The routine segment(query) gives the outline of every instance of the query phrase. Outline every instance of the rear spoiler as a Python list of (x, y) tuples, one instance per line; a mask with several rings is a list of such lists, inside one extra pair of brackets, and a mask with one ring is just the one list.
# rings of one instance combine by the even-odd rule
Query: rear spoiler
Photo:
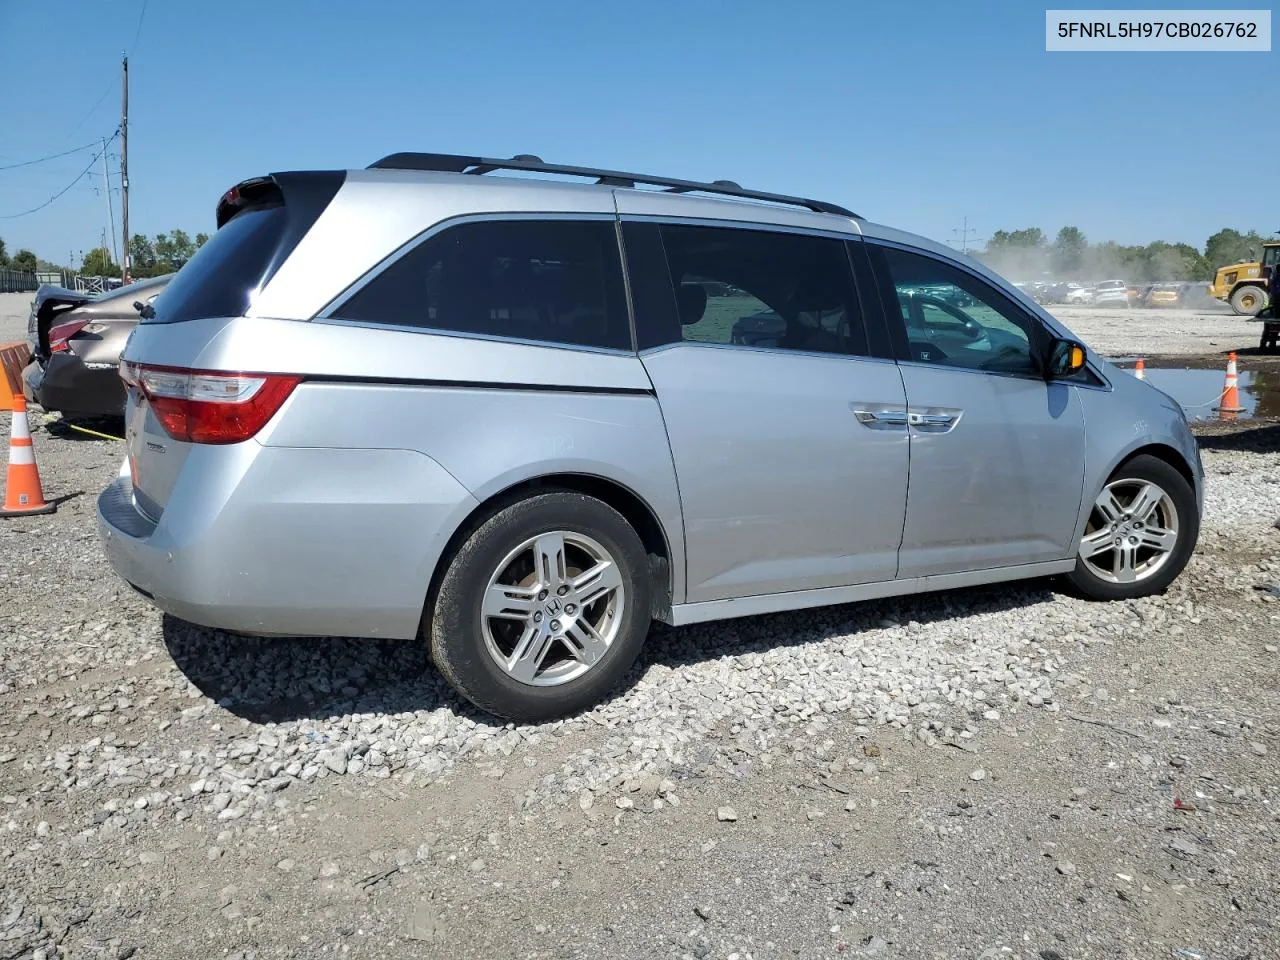
[(250, 209), (259, 209), (283, 205), (284, 201), (283, 192), (274, 177), (266, 176), (247, 180), (233, 187), (222, 196), (217, 204), (215, 213), (216, 225), (219, 229), (241, 212)]

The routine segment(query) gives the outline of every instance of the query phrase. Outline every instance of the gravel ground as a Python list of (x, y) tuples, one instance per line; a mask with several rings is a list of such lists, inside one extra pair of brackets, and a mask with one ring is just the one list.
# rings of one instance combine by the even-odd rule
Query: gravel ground
[(1124, 604), (1087, 604), (1035, 582), (656, 631), (642, 660), (614, 699), (579, 718), (530, 728), (498, 724), (457, 700), (413, 643), (235, 638), (165, 618), (121, 585), (103, 562), (92, 523), (93, 499), (119, 466), (119, 445), (53, 430), (36, 436), (46, 496), (62, 501), (56, 515), (0, 524), (0, 915), (0, 959), (70, 957), (709, 957), (1088, 958), (1149, 957), (1264, 958), (1278, 955), (1280, 751), (1280, 426), (1211, 427), (1202, 440), (1209, 485), (1204, 536), (1189, 569), (1164, 596)]
[(1257, 348), (1261, 335), (1261, 322), (1237, 316), (1224, 306), (1220, 313), (1182, 310), (1105, 308), (1056, 305), (1047, 308), (1081, 339), (1100, 353), (1107, 356), (1179, 356), (1252, 350)]

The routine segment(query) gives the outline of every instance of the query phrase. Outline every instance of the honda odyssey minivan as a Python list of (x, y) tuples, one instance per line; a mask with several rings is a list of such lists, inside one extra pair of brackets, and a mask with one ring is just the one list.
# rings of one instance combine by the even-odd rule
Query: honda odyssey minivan
[(633, 664), (655, 618), (674, 625), (1047, 575), (1090, 598), (1119, 601), (1161, 591), (1184, 567), (1197, 539), (1203, 492), (1199, 454), (1178, 404), (1090, 352), (1041, 307), (970, 258), (820, 200), (748, 191), (726, 180), (708, 183), (544, 163), (435, 154), (394, 154), (363, 170), (281, 173), (242, 182), (217, 203), (217, 231), (144, 316), (123, 352), (128, 457), (97, 505), (106, 551), (117, 573), (164, 611), (201, 625), (250, 634), (422, 638), (442, 674), (466, 697), (490, 712), (526, 722), (576, 712), (606, 696)]

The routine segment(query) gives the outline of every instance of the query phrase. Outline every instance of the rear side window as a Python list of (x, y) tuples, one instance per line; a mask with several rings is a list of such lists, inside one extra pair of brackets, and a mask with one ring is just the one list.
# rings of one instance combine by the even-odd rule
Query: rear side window
[(164, 296), (154, 300), (155, 315), (141, 318), (141, 323), (170, 323), (203, 318), (244, 316), (255, 294), (272, 276), (319, 217), (346, 178), (343, 172), (305, 172), (277, 175), (256, 182), (255, 200), (226, 221), (164, 288)]
[(449, 227), (408, 251), (332, 312), (334, 317), (363, 322), (603, 348), (631, 349), (631, 335), (614, 221), (514, 220), (464, 223)]
[(845, 247), (841, 240), (794, 234), (743, 229), (663, 224), (660, 231), (674, 288), (683, 341), (812, 352), (865, 355), (869, 349)]

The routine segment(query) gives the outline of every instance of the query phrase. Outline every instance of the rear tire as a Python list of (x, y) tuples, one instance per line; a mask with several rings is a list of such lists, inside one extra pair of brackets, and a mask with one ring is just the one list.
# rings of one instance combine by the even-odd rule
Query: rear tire
[(1248, 316), (1257, 316), (1264, 308), (1268, 298), (1260, 286), (1243, 286), (1233, 292), (1230, 298), (1230, 304), (1233, 310), (1237, 315)]
[(568, 715), (595, 704), (614, 689), (635, 662), (651, 623), (651, 586), (647, 554), (637, 533), (617, 511), (600, 501), (573, 491), (546, 492), (501, 508), (473, 529), (449, 560), (429, 612), (428, 637), (432, 659), (444, 677), (463, 696), (483, 710), (514, 721), (537, 722)]
[(1096, 499), (1077, 552), (1076, 567), (1066, 578), (1075, 590), (1089, 599), (1112, 601), (1132, 599), (1162, 592), (1181, 573), (1193, 552), (1199, 532), (1198, 502), (1190, 484), (1178, 471), (1164, 461), (1149, 455), (1136, 456), (1117, 469)]

